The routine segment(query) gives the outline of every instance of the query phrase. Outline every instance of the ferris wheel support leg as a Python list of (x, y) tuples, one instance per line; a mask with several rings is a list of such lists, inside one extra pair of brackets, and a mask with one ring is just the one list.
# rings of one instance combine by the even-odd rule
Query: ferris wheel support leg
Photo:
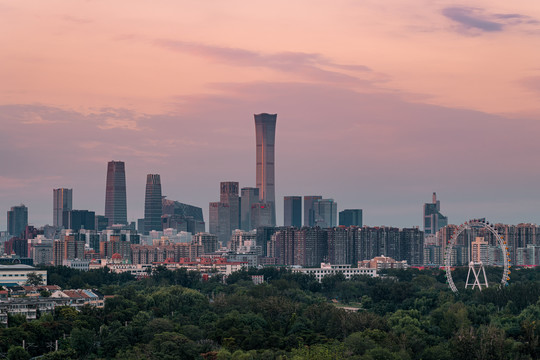
[(475, 279), (472, 289), (474, 289), (477, 285), (479, 289), (481, 292), (482, 288), (479, 280), (480, 270), (481, 269), (478, 269), (478, 273), (476, 270), (474, 266), (474, 264), (472, 268)]
[(489, 287), (486, 274), (485, 272), (485, 268), (482, 264), (481, 266), (484, 278), (485, 283), (485, 287), (487, 288)]
[(469, 283), (469, 279), (471, 271), (471, 267), (469, 266), (468, 274), (467, 277), (465, 287), (466, 288), (470, 285)]

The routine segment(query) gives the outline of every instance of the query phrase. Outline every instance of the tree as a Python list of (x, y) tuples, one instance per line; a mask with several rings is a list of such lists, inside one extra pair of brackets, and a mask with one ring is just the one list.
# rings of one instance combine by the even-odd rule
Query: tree
[(36, 286), (41, 285), (43, 282), (43, 276), (34, 272), (27, 274), (27, 280), (25, 284), (27, 285)]
[(72, 348), (76, 351), (80, 358), (84, 358), (91, 353), (94, 346), (94, 333), (92, 330), (75, 328), (72, 332), (70, 338), (70, 344)]
[(22, 347), (20, 346), (11, 346), (8, 351), (7, 355), (7, 359), (10, 360), (27, 360), (31, 358), (30, 354)]

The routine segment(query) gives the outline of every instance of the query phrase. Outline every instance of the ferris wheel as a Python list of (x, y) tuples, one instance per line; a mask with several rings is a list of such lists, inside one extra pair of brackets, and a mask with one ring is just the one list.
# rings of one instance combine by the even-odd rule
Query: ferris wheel
[[(484, 229), (492, 234), (496, 242), (502, 253), (503, 267), (503, 272), (501, 280), (501, 285), (507, 285), (510, 278), (510, 262), (507, 244), (506, 240), (497, 231), (491, 224), (483, 219), (473, 219), (460, 225), (455, 231), (446, 245), (446, 248), (444, 260), (447, 282), (451, 290), (457, 294), (458, 290), (452, 278), (451, 265), (453, 249), (456, 244), (459, 235), (463, 233), (465, 230), (475, 228)], [(466, 283), (465, 288), (471, 286), (473, 289), (477, 287), (482, 291), (482, 287), (489, 287), (486, 275), (483, 262), (473, 258), (469, 263), (469, 270)]]

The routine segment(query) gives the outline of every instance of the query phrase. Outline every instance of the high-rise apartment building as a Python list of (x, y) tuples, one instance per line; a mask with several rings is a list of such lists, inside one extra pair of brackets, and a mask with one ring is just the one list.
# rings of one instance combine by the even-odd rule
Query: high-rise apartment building
[(314, 204), (314, 208), (315, 226), (322, 228), (329, 228), (337, 226), (337, 203), (335, 203), (333, 199), (318, 199)]
[(106, 189), (105, 212), (105, 216), (108, 220), (109, 226), (116, 224), (127, 224), (127, 212), (126, 189), (125, 163), (121, 161), (109, 161), (107, 171)]
[(260, 113), (262, 114), (254, 114), (256, 131), (256, 186), (259, 190), (260, 202), (270, 204), (272, 211), (272, 226), (276, 225), (275, 204), (275, 130), (277, 114)]
[(302, 196), (284, 196), (284, 226), (291, 226), (299, 228), (302, 226)]
[(240, 215), (241, 221), (240, 228), (245, 231), (249, 231), (254, 228), (251, 223), (251, 212), (252, 206), (260, 201), (259, 188), (246, 187), (241, 189), (240, 211)]
[(242, 253), (253, 252), (258, 254), (256, 255), (262, 255), (262, 249), (258, 248), (256, 244), (256, 231), (251, 231), (236, 230), (232, 233), (228, 248), (233, 252), (238, 253)]
[(195, 234), (192, 238), (192, 243), (194, 244), (201, 245), (203, 249), (204, 254), (208, 254), (216, 252), (219, 248), (219, 244), (217, 236), (213, 234), (202, 232)]
[(339, 214), (339, 225), (348, 227), (351, 226), (355, 226), (362, 227), (363, 225), (363, 213), (362, 209), (345, 209), (347, 210), (340, 211)]
[(294, 265), (298, 265), (306, 267), (318, 267), (324, 260), (328, 253), (328, 244), (327, 233), (323, 230), (318, 228), (303, 227), (303, 228), (294, 230), (295, 235), (294, 238)]
[(62, 188), (53, 189), (53, 225), (58, 228), (62, 227), (64, 222), (63, 217), (64, 211), (69, 211), (73, 209), (72, 204), (72, 189)]
[(148, 174), (147, 176), (145, 196), (144, 223), (145, 233), (154, 230), (160, 231), (163, 229), (161, 221), (162, 213), (162, 194), (161, 183), (159, 174)]
[(328, 240), (328, 261), (332, 264), (351, 264), (355, 263), (355, 236), (356, 232), (354, 228), (336, 227), (325, 229)]
[(440, 213), (440, 201), (438, 201), (436, 197), (436, 193), (434, 191), (432, 199), (432, 203), (425, 203), (424, 206), (423, 216), (424, 232), (425, 235), (436, 235), (437, 231), (448, 224), (448, 218)]
[(59, 240), (54, 241), (53, 248), (53, 263), (55, 266), (59, 266), (63, 265), (64, 260), (80, 259), (84, 259), (85, 241), (80, 239), (80, 236), (77, 234), (66, 234)]
[(315, 202), (323, 198), (321, 197), (323, 196), (304, 196), (304, 226), (308, 226), (311, 227), (315, 226)]
[(475, 241), (471, 242), (471, 261), (477, 263), (482, 263), (485, 265), (489, 265), (488, 257), (488, 253), (489, 243), (482, 237), (476, 237)]
[(28, 224), (28, 208), (23, 204), (19, 205), (21, 206), (16, 206), (12, 207), (7, 213), (7, 229), (9, 234), (13, 236), (20, 236), (25, 229)]
[(295, 265), (295, 252), (294, 254), (295, 246), (295, 236), (298, 230), (291, 227), (289, 228), (283, 228), (278, 231), (272, 235), (271, 242), (269, 249), (270, 250), (268, 256), (276, 258), (276, 264), (285, 265)]

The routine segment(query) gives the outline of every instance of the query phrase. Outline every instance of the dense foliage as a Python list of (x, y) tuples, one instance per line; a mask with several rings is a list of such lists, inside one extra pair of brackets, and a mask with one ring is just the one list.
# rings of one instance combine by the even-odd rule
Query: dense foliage
[[(22, 359), (45, 354), (41, 359), (340, 359), (540, 359), (540, 270), (526, 269), (513, 271), (511, 284), (505, 288), (491, 287), (482, 291), (462, 291), (456, 296), (447, 289), (443, 273), (438, 270), (389, 271), (385, 278), (359, 277), (348, 281), (341, 276), (326, 277), (321, 284), (311, 277), (276, 268), (238, 272), (229, 276), (225, 284), (219, 276), (203, 282), (199, 274), (183, 270), (169, 271), (161, 268), (150, 277), (138, 281), (127, 275), (118, 275), (102, 270), (85, 273), (62, 267), (48, 268), (50, 282), (69, 288), (93, 287), (114, 297), (107, 300), (104, 309), (86, 307), (80, 312), (68, 307), (58, 308), (54, 315), (43, 315), (37, 321), (27, 322), (19, 317), (10, 317), (10, 327), (0, 330), (0, 352), (9, 359)], [(254, 274), (264, 275), (266, 284), (254, 285), (250, 277)], [(357, 308), (356, 312), (344, 310), (341, 306)], [(59, 340), (59, 350), (54, 352), (55, 340)]]

